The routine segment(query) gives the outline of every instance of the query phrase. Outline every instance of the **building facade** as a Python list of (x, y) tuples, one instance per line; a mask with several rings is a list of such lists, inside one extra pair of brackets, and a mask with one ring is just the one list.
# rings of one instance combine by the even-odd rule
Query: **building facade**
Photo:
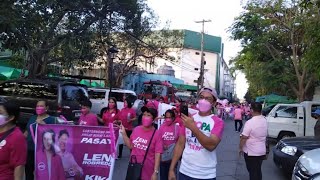
[[(175, 77), (183, 80), (185, 85), (197, 86), (197, 81), (199, 77), (200, 73), (201, 55), (200, 57), (201, 43), (201, 34), (197, 32), (187, 30), (183, 30), (183, 43), (181, 48), (173, 48), (168, 54), (176, 58), (176, 60), (172, 62), (164, 59), (158, 58), (155, 59), (155, 63), (151, 65), (144, 63), (139, 64), (140, 68), (142, 68), (146, 71), (156, 73), (159, 68), (166, 65), (171, 66), (175, 72)], [(222, 42), (221, 37), (211, 36), (213, 35), (204, 34), (204, 57), (205, 63), (204, 67), (205, 71), (204, 76), (204, 86), (217, 88), (216, 89), (220, 96), (226, 97), (229, 99), (233, 98), (235, 94), (235, 89), (234, 78), (231, 74), (230, 70), (223, 58), (223, 46)]]

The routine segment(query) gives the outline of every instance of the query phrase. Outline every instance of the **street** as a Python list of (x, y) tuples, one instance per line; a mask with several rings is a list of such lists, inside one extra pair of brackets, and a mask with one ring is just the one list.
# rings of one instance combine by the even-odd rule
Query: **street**
[[(239, 133), (234, 131), (234, 125), (233, 121), (227, 120), (229, 121), (225, 121), (225, 128), (223, 138), (217, 150), (218, 161), (217, 172), (217, 180), (248, 180), (249, 178), (248, 173), (246, 169), (245, 162), (243, 158), (239, 159), (238, 155)], [(262, 167), (263, 179), (268, 180), (286, 180), (291, 178), (285, 176), (274, 164), (272, 158), (272, 152), (270, 152), (268, 160), (264, 161)], [(122, 159), (116, 161), (114, 173), (113, 178), (115, 180), (124, 180), (126, 175), (127, 166), (129, 159), (129, 152), (127, 148), (124, 148), (124, 154)]]

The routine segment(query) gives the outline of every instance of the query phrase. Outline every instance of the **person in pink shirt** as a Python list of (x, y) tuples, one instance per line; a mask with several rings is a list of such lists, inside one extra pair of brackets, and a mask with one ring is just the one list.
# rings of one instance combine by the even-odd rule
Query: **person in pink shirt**
[[(127, 136), (130, 138), (133, 128), (133, 122), (137, 120), (136, 116), (136, 112), (133, 108), (133, 103), (134, 103), (130, 98), (126, 98), (124, 102), (124, 108), (119, 112), (115, 118), (116, 119), (115, 123), (122, 124), (124, 127), (126, 131)], [(121, 144), (119, 145), (118, 158), (122, 158), (123, 144)]]
[(91, 110), (92, 105), (91, 101), (87, 100), (81, 103), (81, 115), (79, 119), (79, 125), (86, 126), (98, 126), (98, 119), (96, 115), (90, 112)]
[[(243, 126), (242, 117), (242, 116), (244, 112), (240, 106), (238, 105), (234, 110), (234, 114), (235, 130), (236, 132), (240, 132)], [(239, 123), (239, 128), (238, 126)]]
[(108, 105), (106, 109), (102, 112), (101, 111), (102, 123), (106, 126), (110, 125), (109, 124), (109, 123), (113, 123), (115, 120), (115, 118), (120, 111), (118, 110), (117, 106), (117, 102), (116, 98), (112, 97), (111, 97), (108, 102)]
[(176, 166), (181, 156), (182, 156), (179, 172), (179, 180), (194, 180), (199, 179), (216, 180), (217, 171), (216, 167), (218, 162), (216, 149), (221, 141), (224, 127), (224, 123), (222, 119), (212, 113), (212, 109), (216, 104), (218, 97), (215, 89), (207, 87), (203, 87), (198, 94), (198, 101), (197, 105), (199, 112), (191, 116), (183, 114), (181, 115), (183, 124), (184, 127), (180, 128), (179, 138), (175, 146), (174, 153), (171, 163), (169, 173), (169, 178), (167, 179), (173, 180), (177, 179), (175, 172)]
[(152, 97), (152, 99), (148, 100), (147, 104), (146, 105), (147, 107), (151, 107), (157, 110), (158, 112), (158, 108), (160, 103), (157, 99), (156, 101), (157, 95), (158, 94), (153, 94)]
[(27, 142), (25, 138), (20, 129), (16, 126), (16, 122), (19, 116), (20, 110), (18, 106), (11, 102), (6, 102), (0, 105), (0, 138), (3, 140), (0, 140), (0, 179), (3, 180), (23, 179), (24, 175), (25, 166), (27, 157)]
[(240, 155), (243, 154), (245, 159), (247, 169), (250, 175), (250, 180), (262, 180), (262, 175), (261, 168), (263, 160), (266, 154), (266, 149), (267, 127), (267, 121), (265, 117), (261, 114), (262, 108), (262, 104), (254, 102), (251, 106), (252, 112), (253, 117), (245, 123), (243, 131), (241, 135), (239, 149)]
[[(173, 150), (176, 143), (179, 137), (179, 132), (180, 128), (177, 124), (175, 114), (173, 110), (170, 109), (165, 112), (165, 119), (164, 124), (160, 127), (159, 132), (163, 142), (163, 148), (164, 152), (169, 153), (171, 153), (169, 151)], [(167, 180), (168, 178), (169, 171), (171, 162), (171, 159), (162, 159), (160, 165), (160, 180)]]
[[(142, 107), (143, 114), (142, 121), (142, 125), (138, 126), (134, 129), (130, 138), (127, 136), (125, 127), (121, 124), (120, 131), (123, 136), (124, 142), (131, 151), (130, 160), (136, 159), (137, 163), (142, 163), (145, 155), (147, 156), (142, 168), (141, 180), (156, 180), (158, 176), (161, 157), (161, 153), (163, 152), (163, 145), (161, 137), (159, 132), (153, 126), (153, 122), (157, 115), (157, 110), (152, 108)], [(150, 145), (149, 149), (147, 155), (146, 153), (149, 143)], [(150, 144), (151, 137), (152, 140)]]
[(56, 153), (55, 146), (55, 132), (51, 129), (44, 131), (42, 134), (42, 147), (38, 149), (37, 147), (36, 155), (37, 153), (36, 160), (36, 167), (38, 167), (36, 170), (35, 179), (58, 180), (64, 180), (66, 179), (63, 166), (62, 160), (60, 156)]
[(249, 120), (251, 117), (251, 112), (250, 105), (248, 104), (246, 104), (244, 108), (245, 114), (245, 120)]

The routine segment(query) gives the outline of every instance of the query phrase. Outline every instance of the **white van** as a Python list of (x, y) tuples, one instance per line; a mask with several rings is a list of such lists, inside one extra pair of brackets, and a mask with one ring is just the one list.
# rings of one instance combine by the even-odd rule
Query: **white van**
[(277, 104), (266, 117), (268, 124), (268, 137), (272, 138), (276, 138), (279, 140), (286, 137), (314, 136), (314, 127), (317, 121), (310, 114), (320, 107), (320, 102), (310, 101), (305, 101), (298, 104)]
[(117, 99), (117, 106), (120, 111), (123, 107), (124, 106), (123, 99), (124, 96), (132, 95), (136, 96), (136, 94), (134, 91), (122, 89), (112, 89), (111, 94), (110, 93), (110, 89), (98, 88), (88, 88), (88, 92), (90, 100), (92, 103), (92, 107), (91, 109), (92, 113), (98, 114), (100, 115), (108, 105), (108, 101), (109, 97), (113, 97)]

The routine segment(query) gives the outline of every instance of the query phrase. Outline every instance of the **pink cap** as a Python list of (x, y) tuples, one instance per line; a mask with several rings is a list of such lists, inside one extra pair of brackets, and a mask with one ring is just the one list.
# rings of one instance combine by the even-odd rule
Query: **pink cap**
[(216, 100), (218, 100), (218, 96), (216, 90), (214, 88), (204, 87), (200, 90), (199, 95), (203, 92), (207, 92), (211, 94)]

